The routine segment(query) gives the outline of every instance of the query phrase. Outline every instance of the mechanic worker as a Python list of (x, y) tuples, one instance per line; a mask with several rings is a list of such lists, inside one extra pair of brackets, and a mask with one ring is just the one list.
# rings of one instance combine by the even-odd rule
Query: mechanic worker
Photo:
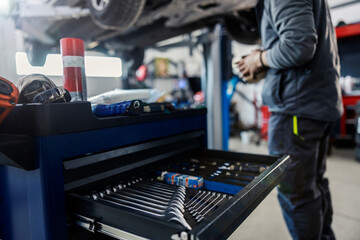
[(270, 154), (277, 155), (291, 154), (292, 162), (287, 168), (286, 175), (278, 187), (278, 197), (288, 229), (294, 239), (335, 239), (331, 226), (333, 212), (328, 184), (328, 180), (324, 176), (331, 123), (339, 119), (343, 112), (339, 79), (339, 73), (340, 69), (336, 38), (330, 15), (328, 4), (326, 0), (263, 0), (258, 5), (262, 44), (262, 50), (256, 50), (241, 60), (238, 65), (242, 75), (250, 81), (256, 79), (256, 75), (267, 69), (263, 90), (263, 104), (268, 105), (271, 113), (268, 136)]

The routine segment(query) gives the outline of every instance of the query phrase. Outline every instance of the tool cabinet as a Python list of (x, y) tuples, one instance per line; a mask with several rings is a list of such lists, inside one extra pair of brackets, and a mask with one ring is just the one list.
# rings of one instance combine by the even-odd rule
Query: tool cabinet
[[(90, 102), (79, 103), (33, 104), (26, 106), (17, 106), (0, 127), (0, 181), (2, 185), (0, 189), (0, 239), (7, 239), (193, 239), (226, 239), (247, 217), (279, 182), (284, 175), (286, 166), (290, 160), (289, 156), (278, 157), (220, 151), (207, 149), (206, 140), (206, 109), (177, 110), (169, 113), (144, 114), (136, 116), (120, 116), (97, 118), (92, 114)], [(207, 161), (238, 165), (262, 166), (267, 169), (257, 174), (249, 174), (252, 178), (246, 181), (230, 177), (215, 177), (210, 174), (204, 174), (204, 189), (192, 189), (171, 185), (165, 185), (157, 179), (158, 171), (175, 170), (172, 168), (195, 160), (200, 165)], [(173, 221), (166, 217), (155, 217), (143, 210), (149, 207), (159, 210), (162, 204), (153, 206), (159, 196), (166, 196), (158, 190), (165, 192), (179, 192), (180, 197), (175, 202), (173, 195), (168, 194), (178, 208), (171, 213), (177, 215), (179, 209), (183, 210), (182, 217), (189, 226)], [(185, 174), (198, 174), (186, 168), (174, 169)], [(139, 196), (144, 200), (149, 192), (154, 197), (145, 203), (141, 203)], [(207, 199), (196, 198), (202, 194), (209, 194)], [(198, 211), (194, 217), (190, 212), (194, 209)], [(164, 210), (168, 208), (164, 201)]]

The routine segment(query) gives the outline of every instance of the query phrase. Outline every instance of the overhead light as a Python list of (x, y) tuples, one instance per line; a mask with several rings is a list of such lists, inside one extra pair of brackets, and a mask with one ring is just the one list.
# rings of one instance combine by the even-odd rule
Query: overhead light
[(1, 0), (0, 3), (0, 15), (8, 15), (10, 11), (10, 1), (12, 0)]
[[(15, 56), (16, 62), (16, 67), (17, 75), (21, 75), (21, 76), (30, 74), (37, 73), (43, 74), (49, 76), (63, 76), (63, 71), (62, 58), (60, 54), (48, 54), (45, 63), (43, 67), (36, 67), (32, 66), (28, 61), (27, 54), (24, 52), (17, 52)], [(85, 71), (87, 77), (122, 77), (122, 66), (120, 58), (111, 57), (89, 56), (85, 56)]]

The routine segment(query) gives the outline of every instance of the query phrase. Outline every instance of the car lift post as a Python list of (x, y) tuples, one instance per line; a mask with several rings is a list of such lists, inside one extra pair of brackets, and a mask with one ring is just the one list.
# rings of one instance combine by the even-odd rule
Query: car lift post
[(221, 25), (216, 25), (213, 32), (212, 41), (203, 45), (204, 49), (204, 63), (202, 77), (202, 90), (205, 94), (205, 101), (208, 111), (207, 119), (208, 137), (208, 147), (214, 149), (219, 149), (228, 150), (228, 142), (230, 134), (229, 108), (230, 102), (226, 93), (228, 80), (232, 78), (232, 72), (231, 61), (232, 57), (231, 48), (231, 41), (227, 36), (224, 29)]

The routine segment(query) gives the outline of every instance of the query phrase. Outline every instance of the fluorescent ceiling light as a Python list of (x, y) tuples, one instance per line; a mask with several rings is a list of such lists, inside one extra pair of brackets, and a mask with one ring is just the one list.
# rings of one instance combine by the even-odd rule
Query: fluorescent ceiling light
[[(27, 56), (25, 52), (17, 52), (15, 57), (16, 59), (16, 70), (18, 75), (27, 75), (35, 73), (43, 74), (49, 76), (63, 76), (63, 70), (62, 59), (60, 54), (48, 54), (45, 63), (43, 67), (35, 67), (31, 65), (28, 61)], [(121, 58), (110, 57), (90, 56), (85, 56), (85, 70), (86, 76), (91, 77), (122, 77)]]
[(10, 0), (0, 0), (0, 15), (7, 15), (10, 11)]

